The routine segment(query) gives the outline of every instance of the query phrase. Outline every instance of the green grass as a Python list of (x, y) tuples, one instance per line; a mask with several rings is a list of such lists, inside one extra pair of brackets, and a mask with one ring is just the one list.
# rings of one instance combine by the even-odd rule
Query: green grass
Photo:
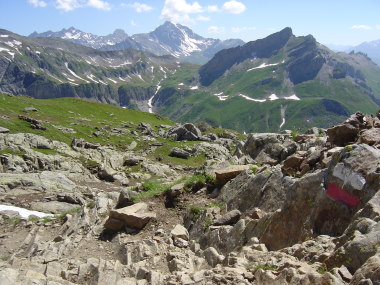
[[(151, 124), (154, 129), (161, 124), (173, 125), (173, 122), (160, 116), (137, 111), (130, 110), (106, 104), (83, 100), (74, 98), (40, 99), (34, 99), (29, 97), (17, 96), (12, 96), (0, 94), (0, 115), (8, 115), (10, 119), (1, 120), (1, 126), (9, 129), (11, 133), (16, 133), (27, 132), (41, 135), (47, 138), (64, 142), (70, 144), (73, 137), (80, 138), (93, 143), (99, 143), (103, 145), (112, 145), (122, 149), (129, 145), (135, 138), (133, 135), (126, 135), (118, 136), (112, 134), (96, 137), (91, 134), (97, 129), (101, 129), (104, 125), (108, 125), (112, 128), (116, 127), (123, 128), (126, 121), (137, 124), (144, 122)], [(36, 130), (31, 128), (29, 123), (18, 119), (18, 115), (26, 115), (22, 110), (29, 106), (35, 106), (39, 111), (26, 114), (35, 119), (41, 120), (43, 125), (47, 127), (47, 131)], [(55, 128), (53, 125), (58, 125), (74, 129), (75, 134), (65, 133)]]
[(25, 153), (25, 152), (17, 150), (14, 150), (9, 148), (5, 148), (5, 149), (0, 150), (0, 155), (8, 154), (11, 155), (21, 156), (27, 153)]
[(256, 266), (255, 265), (255, 270), (262, 269), (266, 271), (266, 270), (273, 271), (277, 271), (278, 269), (278, 267), (272, 264), (273, 265), (269, 264), (261, 264)]
[(16, 217), (12, 217), (14, 218), (6, 218), (5, 217), (4, 222), (14, 224), (20, 223), (22, 220), (23, 219)]
[(185, 185), (185, 190), (190, 190), (194, 184), (199, 183), (201, 183), (205, 185), (208, 183), (213, 184), (215, 184), (215, 180), (212, 176), (205, 173), (200, 173), (202, 174), (196, 174), (186, 180)]
[(100, 165), (97, 161), (88, 159), (84, 158), (86, 157), (81, 156), (80, 158), (79, 156), (79, 160), (85, 168), (89, 169), (93, 169), (99, 167)]
[(47, 149), (35, 148), (31, 148), (35, 151), (42, 153), (46, 155), (63, 155), (57, 151), (53, 149)]
[(178, 184), (178, 182), (177, 181), (173, 183), (169, 184), (163, 184), (162, 181), (147, 181), (142, 184), (143, 190), (143, 191), (132, 197), (132, 201), (136, 203), (141, 201), (147, 199), (158, 196), (169, 190), (173, 185)]
[(206, 161), (206, 157), (204, 153), (200, 154), (196, 156), (192, 156), (187, 159), (178, 158), (169, 156), (170, 150), (174, 147), (183, 148), (190, 147), (195, 147), (200, 142), (192, 141), (174, 141), (162, 138), (157, 138), (158, 142), (163, 142), (163, 145), (159, 147), (153, 152), (147, 156), (154, 159), (159, 157), (163, 159), (161, 162), (166, 164), (173, 165), (180, 165), (196, 167), (202, 166)]
[(320, 274), (324, 274), (328, 272), (328, 270), (325, 264), (324, 264), (316, 271)]

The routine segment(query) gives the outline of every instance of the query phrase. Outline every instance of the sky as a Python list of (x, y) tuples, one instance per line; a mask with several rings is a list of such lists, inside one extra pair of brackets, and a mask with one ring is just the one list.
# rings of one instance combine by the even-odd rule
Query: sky
[(189, 27), (196, 33), (202, 36), (221, 39), (238, 38), (247, 42), (265, 37), (286, 27), (291, 27), (295, 36), (303, 36), (311, 34), (322, 44), (335, 45), (357, 45), (363, 42), (376, 40), (380, 39), (380, 0), (246, 0), (119, 0), (0, 0), (0, 27), (25, 36), (33, 32), (58, 31), (72, 26), (85, 32), (89, 32), (98, 35), (107, 35), (119, 28), (124, 30), (130, 35), (150, 32), (167, 20), (175, 23), (179, 23)]

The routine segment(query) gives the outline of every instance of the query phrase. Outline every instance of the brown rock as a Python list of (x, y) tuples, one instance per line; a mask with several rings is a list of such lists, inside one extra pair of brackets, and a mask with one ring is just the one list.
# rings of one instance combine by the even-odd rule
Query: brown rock
[(370, 145), (376, 145), (380, 144), (380, 128), (373, 128), (371, 129), (363, 130), (359, 135), (359, 143), (364, 143)]
[(235, 165), (219, 170), (215, 172), (216, 176), (216, 181), (221, 183), (225, 183), (239, 175), (241, 172), (250, 168), (251, 168), (251, 165)]
[(266, 212), (258, 208), (255, 208), (247, 215), (253, 219), (260, 219), (266, 215)]
[(327, 134), (330, 142), (332, 145), (343, 146), (347, 145), (356, 141), (360, 129), (350, 124), (345, 123), (337, 126), (335, 126), (327, 130)]
[(131, 206), (125, 207), (124, 208), (111, 210), (109, 214), (109, 218), (105, 224), (105, 228), (113, 229), (116, 227), (120, 227), (120, 223), (113, 220), (115, 219), (120, 221), (123, 223), (123, 227), (127, 227), (140, 229), (144, 228), (147, 223), (153, 218), (156, 218), (156, 214), (148, 210), (148, 205), (145, 203), (138, 203)]

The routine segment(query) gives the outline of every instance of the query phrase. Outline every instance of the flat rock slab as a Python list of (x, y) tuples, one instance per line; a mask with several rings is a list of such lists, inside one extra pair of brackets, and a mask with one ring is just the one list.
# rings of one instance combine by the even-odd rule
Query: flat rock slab
[(9, 131), (9, 129), (2, 127), (0, 127), (0, 133), (8, 133)]
[[(156, 218), (156, 213), (149, 211), (147, 203), (138, 203), (133, 205), (118, 209), (111, 210), (109, 214), (109, 218), (106, 222), (104, 226), (108, 229), (115, 230), (119, 230), (125, 227), (127, 227), (139, 229), (143, 229), (150, 220)], [(115, 220), (118, 220), (122, 222), (115, 223)], [(117, 228), (114, 226), (117, 225)]]
[(216, 176), (216, 180), (219, 182), (225, 183), (239, 175), (242, 171), (249, 169), (253, 166), (251, 165), (235, 165), (219, 170), (218, 170), (215, 172)]

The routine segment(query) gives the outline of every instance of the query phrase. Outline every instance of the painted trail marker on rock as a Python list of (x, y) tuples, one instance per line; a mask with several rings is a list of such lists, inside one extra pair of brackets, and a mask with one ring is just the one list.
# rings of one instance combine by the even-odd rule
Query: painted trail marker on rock
[(335, 200), (340, 201), (344, 203), (350, 207), (354, 207), (358, 205), (360, 201), (357, 197), (351, 194), (334, 184), (329, 184), (327, 190), (327, 195)]

